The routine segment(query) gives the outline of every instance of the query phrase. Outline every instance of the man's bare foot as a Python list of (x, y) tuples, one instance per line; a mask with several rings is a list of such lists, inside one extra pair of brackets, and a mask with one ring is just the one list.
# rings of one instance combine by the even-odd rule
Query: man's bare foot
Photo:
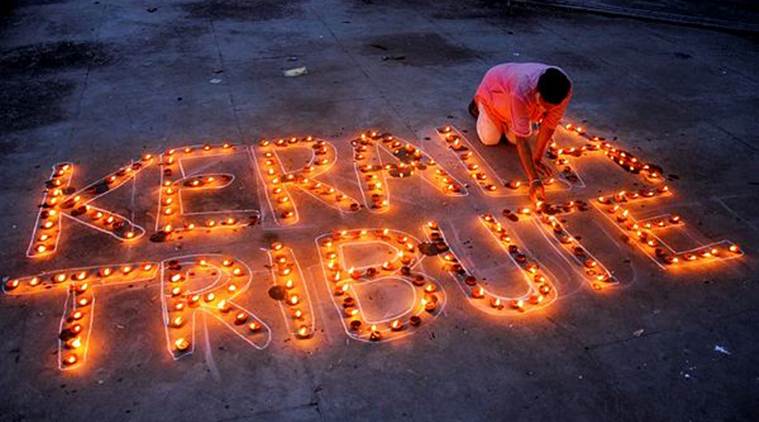
[(479, 114), (479, 110), (477, 104), (473, 99), (468, 106), (468, 111), (470, 115), (476, 119), (478, 118)]

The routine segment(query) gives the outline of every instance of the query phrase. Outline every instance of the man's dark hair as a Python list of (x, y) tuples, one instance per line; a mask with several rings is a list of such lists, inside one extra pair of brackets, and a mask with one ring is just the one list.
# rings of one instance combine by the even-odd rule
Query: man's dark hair
[(538, 90), (542, 98), (549, 103), (554, 104), (560, 104), (567, 96), (571, 87), (571, 83), (567, 77), (563, 72), (556, 68), (550, 67), (540, 77), (538, 81)]

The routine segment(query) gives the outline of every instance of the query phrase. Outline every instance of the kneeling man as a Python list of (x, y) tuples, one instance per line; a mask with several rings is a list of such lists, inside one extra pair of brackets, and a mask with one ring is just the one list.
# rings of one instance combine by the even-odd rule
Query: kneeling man
[[(546, 149), (557, 125), (564, 114), (572, 96), (571, 81), (560, 68), (538, 63), (504, 63), (491, 68), (485, 75), (469, 108), (470, 113), (477, 119), (476, 129), (480, 140), (484, 145), (496, 145), (503, 136), (516, 146), (522, 166), (530, 183), (530, 197), (533, 201), (545, 199), (545, 191), (541, 177), (551, 176), (551, 171), (542, 161)], [(539, 125), (536, 137), (533, 129)]]

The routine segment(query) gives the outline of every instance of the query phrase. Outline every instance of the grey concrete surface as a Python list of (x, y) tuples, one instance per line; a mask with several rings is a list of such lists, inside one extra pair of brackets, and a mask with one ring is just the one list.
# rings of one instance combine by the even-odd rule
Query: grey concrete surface
[(759, 9), (754, 2), (746, 0), (714, 1), (692, 1), (672, 0), (664, 1), (632, 0), (628, 1), (616, 0), (517, 0), (509, 3), (513, 6), (522, 7), (546, 7), (581, 13), (596, 13), (608, 16), (619, 16), (661, 22), (673, 23), (705, 28), (716, 28), (732, 32), (756, 34), (759, 30)]
[[(158, 284), (102, 288), (87, 366), (71, 372), (59, 372), (56, 361), (58, 327), (65, 295), (0, 296), (0, 420), (757, 420), (759, 414), (757, 247), (759, 240), (758, 111), (757, 40), (704, 30), (605, 17), (518, 10), (511, 14), (487, 3), (446, 1), (88, 1), (21, 1), (1, 23), (0, 42), (0, 255), (4, 277), (78, 266), (216, 252), (243, 258), (257, 273), (246, 303), (272, 326), (272, 345), (258, 352), (210, 320), (193, 355), (175, 362), (165, 349)], [(74, 185), (82, 186), (145, 152), (160, 152), (168, 147), (225, 139), (250, 145), (259, 138), (312, 134), (332, 141), (340, 158), (328, 179), (358, 197), (348, 140), (366, 128), (382, 128), (421, 145), (443, 164), (455, 169), (451, 156), (433, 139), (435, 127), (449, 122), (471, 134), (475, 128), (465, 109), (482, 74), (492, 65), (507, 61), (539, 61), (561, 66), (574, 78), (575, 95), (567, 117), (664, 166), (677, 196), (653, 211), (672, 208), (684, 216), (690, 241), (731, 239), (744, 247), (744, 258), (687, 272), (663, 272), (638, 250), (620, 243), (611, 226), (598, 218), (581, 225), (591, 246), (622, 281), (621, 287), (599, 293), (591, 290), (530, 223), (512, 225), (557, 279), (561, 299), (544, 312), (517, 318), (498, 318), (478, 313), (432, 257), (423, 266), (447, 291), (448, 303), (442, 316), (400, 341), (372, 345), (349, 340), (332, 305), (319, 265), (313, 237), (337, 228), (387, 225), (422, 237), (420, 225), (432, 217), (458, 234), (454, 244), (500, 290), (514, 289), (515, 279), (497, 279), (508, 270), (503, 253), (477, 229), (476, 213), (527, 204), (525, 195), (496, 200), (473, 191), (466, 199), (444, 199), (411, 178), (407, 186), (391, 181), (397, 202), (392, 213), (341, 216), (298, 194), (303, 222), (281, 231), (266, 213), (263, 224), (228, 235), (159, 244), (146, 239), (127, 246), (85, 227), (66, 224), (59, 254), (42, 262), (24, 257), (44, 184), (54, 163), (71, 160), (77, 167)], [(277, 238), (294, 247), (306, 275), (317, 313), (317, 335), (305, 347), (289, 337), (277, 304), (267, 296), (266, 256), (260, 249)], [(102, 202), (153, 228), (158, 174), (152, 167), (135, 183)], [(583, 174), (590, 182), (584, 191), (555, 193), (555, 198), (585, 197), (625, 187), (637, 180), (600, 160)], [(513, 147), (479, 149), (506, 179), (520, 175)], [(307, 65), (308, 75), (283, 78), (283, 69)], [(233, 196), (224, 205), (267, 208), (264, 202), (240, 203)], [(247, 200), (260, 197), (260, 188), (249, 182)]]

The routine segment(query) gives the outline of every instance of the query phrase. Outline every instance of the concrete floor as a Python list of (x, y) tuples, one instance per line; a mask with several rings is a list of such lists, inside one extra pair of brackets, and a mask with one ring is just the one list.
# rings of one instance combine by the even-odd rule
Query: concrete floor
[[(158, 283), (102, 289), (90, 356), (82, 369), (60, 373), (56, 364), (58, 326), (65, 294), (0, 298), (0, 420), (121, 420), (485, 420), (758, 420), (759, 414), (757, 247), (759, 236), (757, 159), (759, 112), (756, 40), (717, 32), (623, 19), (517, 10), (511, 16), (481, 3), (335, 0), (282, 2), (206, 1), (141, 2), (91, 1), (25, 1), (2, 21), (0, 64), (0, 196), (1, 274), (12, 277), (67, 267), (215, 252), (240, 256), (257, 272), (247, 304), (272, 326), (272, 344), (259, 352), (210, 321), (195, 354), (175, 362), (164, 348)], [(495, 278), (506, 270), (505, 257), (476, 227), (476, 213), (527, 204), (526, 196), (490, 200), (474, 190), (467, 199), (444, 199), (415, 181), (397, 189), (397, 211), (381, 217), (363, 212), (343, 217), (299, 195), (303, 222), (283, 231), (273, 223), (251, 175), (237, 174), (245, 195), (227, 200), (229, 206), (260, 207), (266, 215), (262, 225), (225, 236), (158, 244), (143, 240), (128, 246), (80, 225), (66, 224), (59, 254), (42, 262), (24, 258), (38, 203), (51, 164), (70, 160), (78, 166), (74, 184), (81, 187), (145, 152), (221, 139), (250, 144), (260, 138), (311, 134), (333, 141), (339, 152), (338, 166), (327, 179), (358, 196), (348, 140), (364, 129), (377, 127), (418, 143), (451, 169), (455, 163), (434, 138), (433, 128), (449, 122), (471, 134), (474, 126), (465, 108), (483, 72), (503, 61), (539, 61), (562, 66), (575, 81), (575, 95), (567, 117), (611, 138), (640, 156), (663, 165), (677, 196), (667, 206), (684, 215), (690, 236), (706, 240), (729, 239), (742, 245), (747, 256), (706, 269), (671, 274), (611, 235), (588, 245), (621, 278), (621, 287), (600, 293), (590, 290), (531, 224), (518, 223), (513, 228), (558, 280), (561, 299), (543, 312), (518, 318), (496, 318), (477, 312), (432, 257), (423, 266), (444, 285), (449, 300), (443, 315), (411, 336), (382, 345), (349, 341), (328, 296), (313, 238), (335, 228), (389, 225), (421, 237), (421, 224), (432, 217), (458, 232), (454, 243), (481, 272)], [(317, 335), (305, 347), (289, 337), (276, 303), (268, 297), (267, 257), (259, 250), (276, 237), (294, 247), (309, 284), (317, 316)], [(135, 183), (102, 202), (153, 228), (158, 174), (154, 167)], [(613, 179), (620, 169), (609, 164), (583, 173), (589, 182), (587, 189), (556, 194), (556, 198), (585, 197), (628, 186), (634, 178)], [(503, 145), (482, 151), (505, 178), (519, 176), (513, 149)], [(584, 227), (590, 240), (615, 230), (600, 219)], [(281, 70), (306, 65), (309, 73), (299, 78), (283, 78)], [(378, 295), (378, 307), (397, 308), (400, 301)], [(514, 290), (514, 279), (493, 280), (496, 289)]]

